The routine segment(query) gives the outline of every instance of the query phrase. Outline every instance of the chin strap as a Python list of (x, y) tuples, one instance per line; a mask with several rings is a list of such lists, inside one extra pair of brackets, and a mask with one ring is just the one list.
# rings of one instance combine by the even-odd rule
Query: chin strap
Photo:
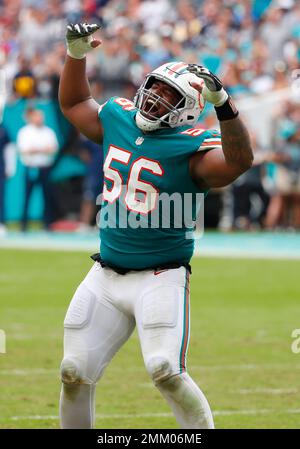
[(141, 111), (138, 111), (135, 117), (136, 123), (139, 129), (140, 129), (143, 131), (154, 131), (160, 128), (161, 126), (161, 121), (159, 120), (155, 121), (155, 122), (148, 119), (142, 115)]

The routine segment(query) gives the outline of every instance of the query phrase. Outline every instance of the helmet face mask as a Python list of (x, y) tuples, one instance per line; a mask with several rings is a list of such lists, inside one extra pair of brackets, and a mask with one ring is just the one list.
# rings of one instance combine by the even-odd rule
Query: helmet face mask
[[(172, 128), (180, 126), (189, 125), (193, 126), (197, 121), (205, 106), (205, 102), (201, 94), (189, 84), (192, 82), (202, 83), (198, 77), (187, 70), (187, 64), (178, 62), (171, 62), (161, 66), (146, 76), (134, 99), (134, 103), (138, 111), (136, 118), (137, 126), (143, 131), (152, 131), (163, 128), (170, 127)], [(151, 90), (152, 85), (156, 81), (160, 81), (172, 87), (178, 94), (179, 101), (174, 105), (170, 103), (165, 99)], [(155, 113), (160, 106), (163, 106), (166, 111), (164, 115), (158, 117)], [(148, 107), (151, 102), (152, 106)]]
[[(164, 124), (168, 126), (168, 122), (167, 118), (170, 113), (175, 114), (177, 117), (179, 114), (179, 110), (178, 112), (179, 105), (183, 103), (183, 98), (181, 97), (179, 101), (174, 105), (159, 95), (152, 91), (150, 87), (149, 88), (145, 87), (141, 87), (138, 92), (138, 95), (140, 95), (141, 104), (139, 108), (142, 114), (153, 120), (157, 120), (159, 118), (162, 123), (166, 123)], [(161, 105), (168, 112), (160, 117), (159, 117), (154, 113)], [(148, 109), (147, 106), (148, 101), (153, 103)], [(150, 79), (152, 85), (156, 80), (156, 79), (151, 80), (152, 76)]]

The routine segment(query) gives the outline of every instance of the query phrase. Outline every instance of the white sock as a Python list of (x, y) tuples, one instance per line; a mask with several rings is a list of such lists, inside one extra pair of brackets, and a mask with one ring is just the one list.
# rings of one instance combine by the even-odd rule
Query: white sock
[(60, 400), (60, 423), (62, 429), (90, 429), (94, 427), (95, 404), (95, 385), (85, 384), (64, 384), (63, 382), (62, 386)]
[(156, 385), (171, 407), (178, 423), (182, 429), (213, 429), (214, 427), (213, 417), (207, 400), (203, 393), (187, 373), (183, 373), (172, 377)]

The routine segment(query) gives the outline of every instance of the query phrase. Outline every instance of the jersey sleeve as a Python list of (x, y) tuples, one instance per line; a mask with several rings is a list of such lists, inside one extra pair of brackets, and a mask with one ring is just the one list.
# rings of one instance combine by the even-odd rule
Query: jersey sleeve
[(98, 111), (98, 116), (100, 121), (103, 122), (108, 121), (113, 117), (117, 118), (122, 111), (129, 111), (135, 109), (135, 106), (134, 106), (132, 101), (128, 99), (120, 97), (114, 96), (116, 97), (112, 97), (107, 101), (99, 106)]
[(98, 112), (98, 116), (100, 120), (101, 116), (100, 115), (104, 107), (107, 105), (108, 101), (107, 101), (105, 102), (104, 103), (99, 105)]
[(220, 132), (217, 130), (207, 130), (205, 133), (205, 137), (199, 147), (197, 151), (203, 151), (210, 150), (216, 148), (220, 148), (222, 147), (221, 136)]
[(111, 102), (112, 98), (106, 101), (102, 104), (99, 105), (98, 112), (98, 117), (100, 121), (106, 120), (105, 119), (105, 118), (110, 111), (111, 106)]
[(106, 101), (102, 104), (99, 105), (98, 112), (98, 116), (99, 120), (101, 123), (103, 131), (103, 136), (104, 140), (109, 134), (109, 133), (114, 132), (117, 121), (114, 101), (116, 97), (112, 97)]

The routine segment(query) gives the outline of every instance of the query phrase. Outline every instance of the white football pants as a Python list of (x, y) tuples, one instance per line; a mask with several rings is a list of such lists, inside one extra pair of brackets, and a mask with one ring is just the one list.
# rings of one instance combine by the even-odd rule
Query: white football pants
[(188, 346), (190, 313), (189, 302), (189, 272), (183, 267), (156, 272), (152, 269), (138, 272), (131, 271), (125, 275), (118, 274), (109, 268), (103, 268), (97, 261), (77, 289), (71, 302), (65, 318), (64, 357), (61, 365), (62, 387), (60, 406), (61, 428), (92, 428), (94, 423), (94, 409), (95, 387), (105, 368), (115, 354), (131, 335), (136, 324), (146, 368), (154, 383), (168, 402), (181, 428), (213, 428), (213, 419), (207, 400), (201, 391), (186, 372), (186, 355)]

